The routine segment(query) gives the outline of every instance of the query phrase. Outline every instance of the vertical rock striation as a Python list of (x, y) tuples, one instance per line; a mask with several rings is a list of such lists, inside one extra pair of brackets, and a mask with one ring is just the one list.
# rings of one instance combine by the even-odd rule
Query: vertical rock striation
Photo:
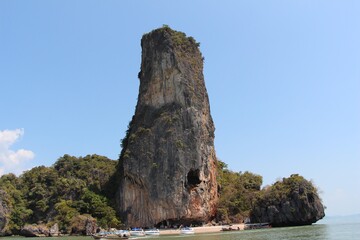
[(184, 224), (206, 222), (212, 219), (215, 214), (218, 197), (216, 177), (216, 157), (214, 147), (214, 126), (210, 113), (209, 102), (203, 75), (203, 59), (197, 43), (192, 37), (187, 37), (184, 33), (175, 31), (166, 26), (144, 35), (141, 41), (142, 51), (142, 57), (141, 70), (139, 74), (140, 84), (137, 106), (125, 138), (123, 139), (119, 165), (120, 184), (117, 194), (118, 207), (126, 224), (130, 226), (152, 226), (158, 224)]

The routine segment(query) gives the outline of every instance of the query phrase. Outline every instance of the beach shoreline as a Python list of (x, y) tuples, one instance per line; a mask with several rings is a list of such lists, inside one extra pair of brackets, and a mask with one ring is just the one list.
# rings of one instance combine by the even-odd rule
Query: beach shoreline
[[(213, 233), (222, 232), (222, 228), (227, 227), (229, 227), (229, 225), (221, 225), (219, 226), (208, 226), (196, 227), (192, 227), (194, 231), (195, 235), (197, 233)], [(179, 235), (180, 233), (180, 229), (160, 229), (160, 235)], [(243, 224), (232, 224), (231, 227), (232, 229), (237, 230), (244, 230), (245, 224), (241, 223)]]

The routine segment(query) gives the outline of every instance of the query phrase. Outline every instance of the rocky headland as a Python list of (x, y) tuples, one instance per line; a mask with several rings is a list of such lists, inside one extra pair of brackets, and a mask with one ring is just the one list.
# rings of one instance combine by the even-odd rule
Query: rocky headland
[(297, 174), (293, 174), (288, 178), (283, 178), (283, 180), (277, 182), (273, 185), (262, 191), (255, 204), (251, 212), (251, 222), (265, 222), (270, 224), (275, 227), (291, 226), (310, 225), (325, 217), (324, 207), (316, 189), (312, 183)]

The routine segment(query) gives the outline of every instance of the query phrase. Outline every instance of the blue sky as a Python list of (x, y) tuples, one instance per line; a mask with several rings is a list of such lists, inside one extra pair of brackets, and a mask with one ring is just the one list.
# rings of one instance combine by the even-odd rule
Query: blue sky
[(63, 154), (82, 156), (94, 153), (116, 159), (120, 151), (120, 141), (134, 112), (137, 99), (139, 82), (137, 77), (140, 67), (141, 52), (140, 41), (142, 35), (165, 24), (194, 38), (201, 43), (200, 47), (205, 59), (204, 72), (211, 105), (211, 112), (216, 126), (215, 143), (218, 158), (226, 162), (233, 171), (250, 171), (263, 176), (265, 185), (296, 172), (313, 181), (320, 188), (327, 215), (343, 215), (360, 213), (360, 30), (360, 1), (334, 0), (268, 1), (184, 1), (35, 1), (0, 0), (0, 174), (22, 171), (38, 165), (50, 166)]

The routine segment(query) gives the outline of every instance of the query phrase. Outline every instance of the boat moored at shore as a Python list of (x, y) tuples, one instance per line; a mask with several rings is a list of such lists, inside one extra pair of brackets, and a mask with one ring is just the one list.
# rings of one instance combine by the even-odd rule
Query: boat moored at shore
[(194, 234), (194, 232), (193, 228), (189, 227), (185, 227), (180, 229), (180, 234)]
[(133, 236), (140, 237), (144, 237), (145, 235), (145, 233), (143, 229), (141, 228), (134, 228), (130, 230), (130, 235)]
[(106, 232), (100, 232), (96, 234), (92, 235), (94, 239), (128, 239), (130, 236), (130, 232), (126, 230), (116, 230), (118, 231)]
[(223, 226), (221, 230), (222, 231), (238, 231), (241, 229), (238, 227), (234, 227), (231, 225), (226, 225), (228, 226)]
[(154, 236), (159, 236), (160, 234), (160, 233), (159, 229), (149, 229), (144, 231), (145, 233), (145, 235)]
[(244, 228), (245, 230), (258, 229), (267, 228), (271, 228), (271, 227), (270, 223), (251, 223), (253, 224), (248, 223), (246, 224), (245, 224)]

